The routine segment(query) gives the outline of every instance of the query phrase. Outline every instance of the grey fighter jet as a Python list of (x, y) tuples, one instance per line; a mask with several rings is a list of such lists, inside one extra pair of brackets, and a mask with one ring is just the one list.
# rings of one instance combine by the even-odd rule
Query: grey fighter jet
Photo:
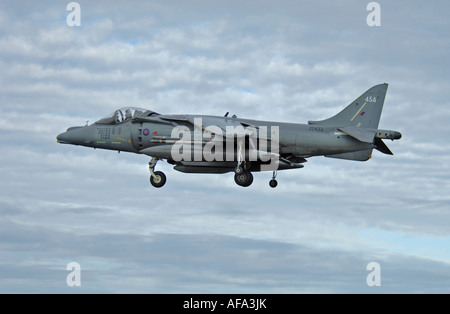
[(234, 116), (211, 116), (186, 114), (180, 115), (167, 115), (140, 108), (122, 108), (90, 125), (71, 127), (65, 132), (57, 136), (57, 143), (68, 144), (148, 155), (152, 158), (149, 163), (150, 183), (156, 188), (162, 187), (166, 181), (165, 173), (154, 170), (158, 160), (164, 160), (173, 165), (175, 170), (186, 173), (207, 173), (214, 174), (234, 172), (235, 183), (246, 188), (253, 183), (253, 171), (272, 171), (271, 187), (277, 187), (276, 175), (278, 170), (303, 168), (308, 157), (321, 156), (358, 161), (366, 161), (371, 158), (373, 148), (382, 153), (392, 155), (392, 151), (384, 144), (383, 139), (397, 140), (401, 138), (401, 132), (377, 129), (384, 102), (388, 84), (380, 84), (369, 89), (339, 113), (330, 118), (319, 121), (310, 121), (306, 124), (282, 123), (238, 118)]

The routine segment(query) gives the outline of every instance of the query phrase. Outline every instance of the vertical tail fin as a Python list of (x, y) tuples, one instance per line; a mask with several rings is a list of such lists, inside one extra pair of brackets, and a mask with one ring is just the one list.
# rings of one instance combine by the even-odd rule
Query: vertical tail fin
[(322, 125), (342, 127), (348, 127), (346, 126), (377, 129), (379, 122), (387, 90), (388, 84), (384, 83), (379, 85), (373, 86), (340, 112), (331, 118), (319, 121), (310, 121), (307, 123), (314, 125)]

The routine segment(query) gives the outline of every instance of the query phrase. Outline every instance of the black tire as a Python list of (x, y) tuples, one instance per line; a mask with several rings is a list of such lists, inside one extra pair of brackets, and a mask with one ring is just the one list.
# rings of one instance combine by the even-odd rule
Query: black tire
[(253, 181), (253, 176), (251, 172), (246, 170), (239, 174), (235, 174), (234, 178), (236, 183), (237, 184), (244, 187), (247, 187), (251, 185)]
[(153, 187), (158, 188), (159, 188), (165, 185), (166, 181), (166, 177), (164, 173), (160, 171), (155, 171), (157, 172), (154, 172), (156, 178), (155, 178), (152, 176), (150, 176), (150, 182)]
[(269, 183), (270, 187), (274, 188), (277, 187), (278, 183), (275, 179), (272, 179)]

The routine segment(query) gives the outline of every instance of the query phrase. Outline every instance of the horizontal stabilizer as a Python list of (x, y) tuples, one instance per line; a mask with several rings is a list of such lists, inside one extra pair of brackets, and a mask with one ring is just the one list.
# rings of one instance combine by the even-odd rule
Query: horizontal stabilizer
[(376, 131), (371, 131), (364, 129), (353, 127), (344, 127), (340, 128), (337, 128), (341, 131), (345, 133), (350, 136), (351, 136), (360, 141), (366, 143), (372, 143), (376, 133)]

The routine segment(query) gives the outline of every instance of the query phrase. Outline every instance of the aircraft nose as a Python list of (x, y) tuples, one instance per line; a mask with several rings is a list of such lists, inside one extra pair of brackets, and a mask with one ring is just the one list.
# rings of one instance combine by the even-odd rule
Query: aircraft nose
[(68, 132), (64, 132), (60, 134), (57, 137), (57, 142), (60, 143), (70, 143), (69, 138), (71, 137), (68, 134)]
[(67, 131), (62, 133), (57, 136), (57, 142), (63, 144), (80, 144), (83, 142), (84, 138), (84, 128), (82, 127), (72, 127), (68, 129), (67, 130)]

